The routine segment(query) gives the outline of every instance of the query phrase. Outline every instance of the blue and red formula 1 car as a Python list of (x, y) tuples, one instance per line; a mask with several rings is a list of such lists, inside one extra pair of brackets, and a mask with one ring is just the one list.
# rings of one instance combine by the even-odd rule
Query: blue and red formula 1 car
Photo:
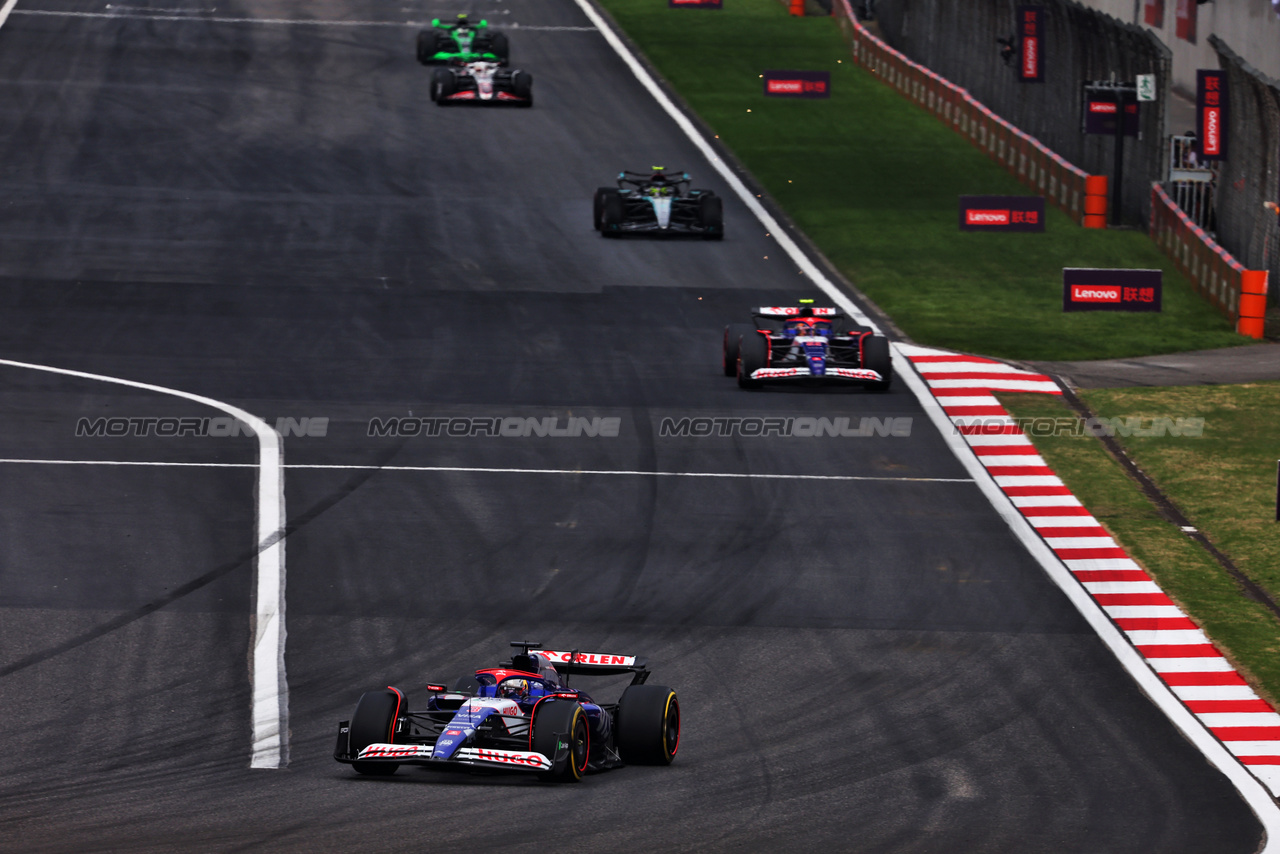
[[(680, 711), (676, 693), (668, 687), (645, 684), (649, 672), (644, 661), (633, 656), (542, 650), (539, 643), (513, 642), (518, 650), (507, 663), (460, 678), (451, 689), (441, 684), (428, 685), (424, 705), (411, 709), (403, 691), (393, 687), (362, 694), (351, 720), (340, 722), (334, 759), (366, 775), (392, 775), (401, 764), (412, 764), (438, 770), (481, 770), (532, 772), (549, 781), (578, 782), (588, 772), (631, 764), (669, 765), (676, 755), (680, 731)], [(628, 676), (633, 678), (616, 703), (598, 703), (582, 689), (568, 687), (570, 675)]]
[(773, 382), (828, 383), (855, 383), (876, 391), (888, 390), (892, 380), (892, 366), (888, 339), (855, 323), (838, 308), (804, 306), (766, 306), (752, 309), (752, 324), (734, 323), (725, 327), (723, 342), (723, 371), (726, 376), (736, 376), (741, 388), (756, 388)]

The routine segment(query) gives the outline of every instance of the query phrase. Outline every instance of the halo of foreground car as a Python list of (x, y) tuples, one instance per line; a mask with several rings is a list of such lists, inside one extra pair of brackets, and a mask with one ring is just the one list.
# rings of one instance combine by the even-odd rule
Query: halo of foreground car
[(430, 92), (430, 98), (440, 106), (457, 103), (498, 102), (524, 107), (533, 106), (532, 75), (523, 70), (506, 68), (494, 62), (471, 62), (466, 64), (436, 68), (433, 74)]
[[(334, 758), (362, 775), (393, 775), (400, 765), (413, 764), (436, 770), (482, 770), (532, 773), (552, 782), (579, 782), (586, 773), (632, 764), (669, 765), (677, 753), (680, 730), (680, 706), (675, 692), (668, 687), (645, 684), (650, 673), (644, 660), (636, 656), (544, 650), (539, 643), (512, 642), (519, 652), (497, 667), (480, 669), (457, 680), (452, 687), (429, 683), (424, 704), (411, 711), (404, 692), (394, 687), (363, 693), (350, 720), (340, 722)], [(616, 703), (598, 703), (583, 690), (569, 687), (570, 675), (633, 677)]]
[(708, 240), (718, 240), (724, 237), (723, 206), (722, 199), (710, 190), (690, 188), (691, 180), (686, 172), (669, 173), (664, 167), (656, 166), (649, 173), (625, 171), (619, 173), (616, 187), (600, 187), (595, 193), (593, 207), (594, 228), (606, 237), (638, 233), (699, 235)]
[(458, 14), (456, 22), (446, 23), (434, 18), (431, 23), (434, 29), (419, 31), (416, 42), (416, 53), (418, 61), (424, 65), (478, 62), (492, 62), (504, 65), (509, 63), (509, 45), (507, 37), (504, 33), (490, 29), (485, 19), (473, 24), (467, 14)]
[(873, 391), (886, 391), (892, 383), (892, 361), (887, 338), (855, 323), (838, 308), (805, 306), (766, 306), (751, 309), (752, 323), (731, 323), (724, 328), (722, 364), (724, 376), (736, 376), (740, 387), (751, 389), (770, 383), (845, 383), (860, 384)]

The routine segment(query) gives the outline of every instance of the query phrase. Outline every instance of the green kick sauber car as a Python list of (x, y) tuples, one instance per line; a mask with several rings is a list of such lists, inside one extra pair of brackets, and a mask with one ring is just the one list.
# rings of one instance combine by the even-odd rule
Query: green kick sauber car
[(418, 61), (424, 65), (437, 64), (462, 64), (472, 62), (494, 62), (504, 65), (508, 64), (509, 48), (507, 37), (504, 33), (490, 30), (486, 19), (472, 24), (466, 14), (459, 14), (455, 22), (448, 23), (432, 19), (432, 29), (418, 32), (416, 52)]

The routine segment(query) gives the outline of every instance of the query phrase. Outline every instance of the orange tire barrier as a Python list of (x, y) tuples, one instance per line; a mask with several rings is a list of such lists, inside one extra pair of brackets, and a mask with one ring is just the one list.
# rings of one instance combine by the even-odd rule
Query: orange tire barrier
[(1237, 333), (1257, 339), (1264, 338), (1268, 271), (1254, 271), (1246, 270), (1241, 275), (1241, 293), (1239, 301), (1239, 316), (1237, 322)]
[(789, 9), (790, 16), (805, 16), (804, 0), (790, 0)]
[(1108, 205), (1108, 176), (1088, 176), (1085, 180), (1085, 196), (1083, 224), (1085, 228), (1106, 229)]

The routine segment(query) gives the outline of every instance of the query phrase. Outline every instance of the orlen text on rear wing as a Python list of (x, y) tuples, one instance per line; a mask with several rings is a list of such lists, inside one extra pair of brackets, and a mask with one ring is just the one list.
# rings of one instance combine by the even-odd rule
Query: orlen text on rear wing
[(570, 651), (561, 651), (537, 649), (531, 651), (547, 656), (557, 671), (562, 674), (574, 674), (604, 676), (633, 674), (632, 684), (643, 684), (649, 675), (646, 660), (635, 656), (582, 652), (576, 650)]
[[(792, 306), (760, 306), (751, 309), (751, 315), (778, 318), (796, 317), (800, 315), (802, 307)], [(814, 317), (839, 317), (844, 316), (844, 312), (837, 308), (831, 307), (810, 307), (806, 306)]]

